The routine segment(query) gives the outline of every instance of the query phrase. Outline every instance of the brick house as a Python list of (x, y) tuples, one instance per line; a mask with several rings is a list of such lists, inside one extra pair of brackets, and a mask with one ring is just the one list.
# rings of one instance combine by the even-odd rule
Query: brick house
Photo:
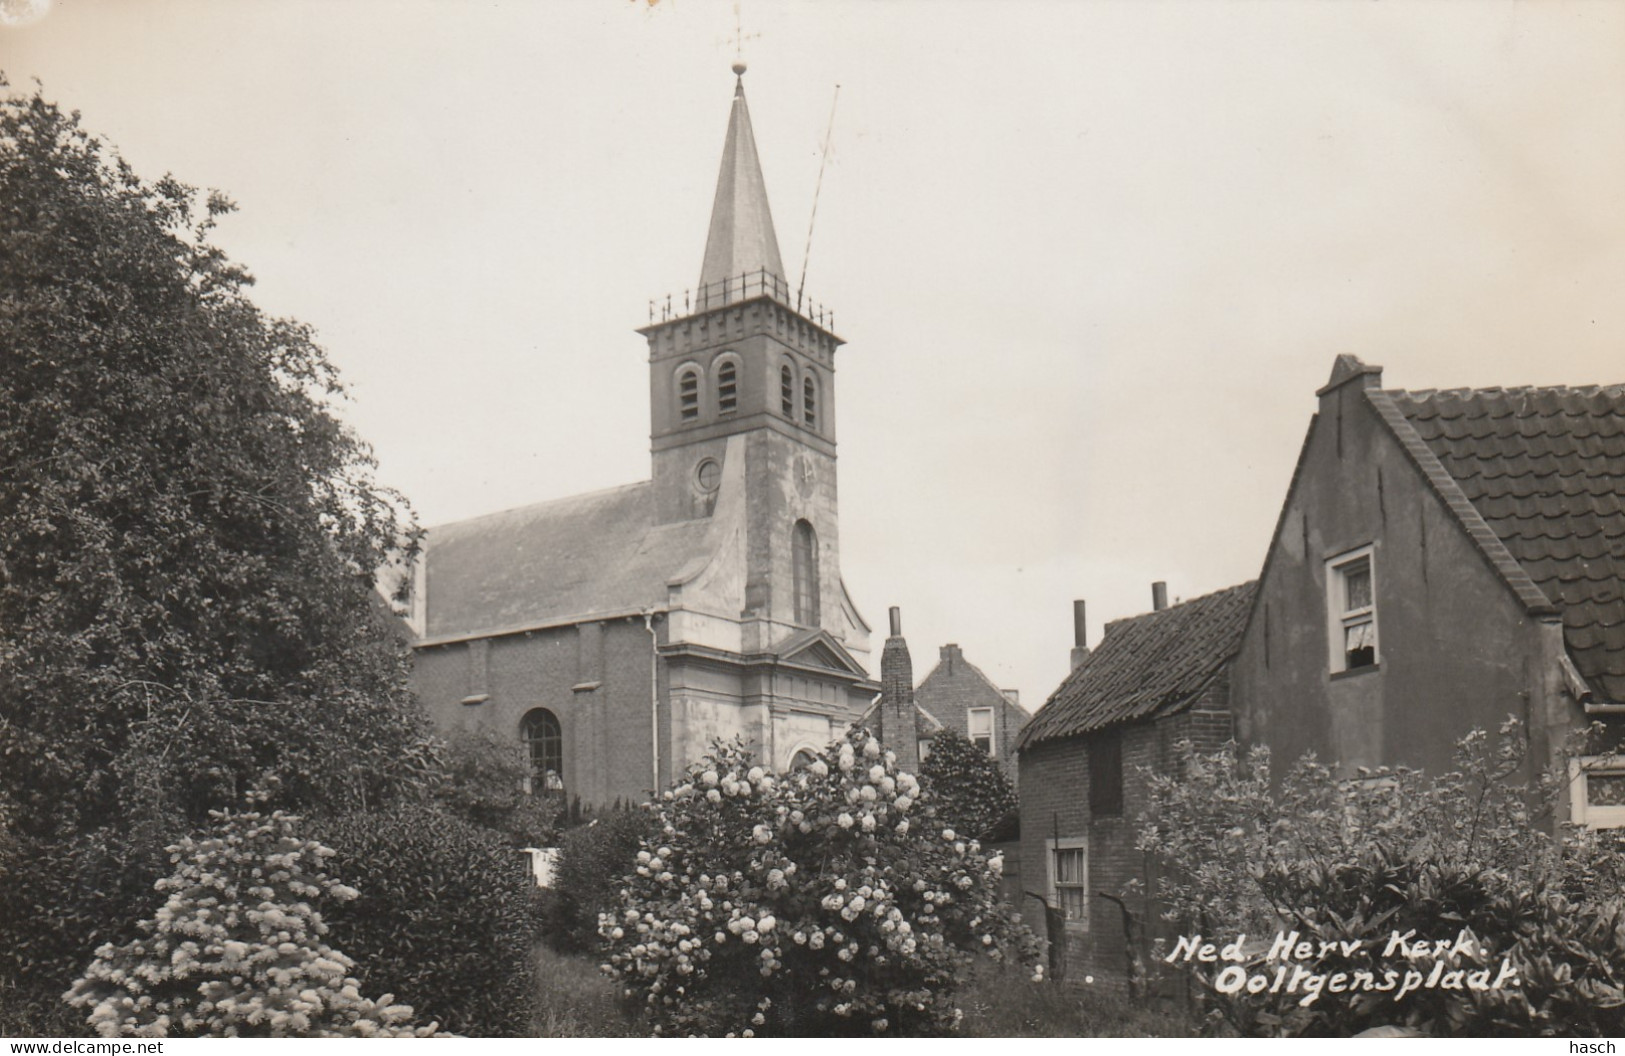
[(1247, 627), (1234, 662), (1233, 693), (1239, 739), (1268, 744), (1277, 759), (1294, 759), (1307, 749), (1346, 768), (1403, 764), (1437, 773), (1450, 769), (1454, 742), (1474, 727), (1494, 731), (1510, 714), (1523, 721), (1531, 737), (1526, 779), (1552, 764), (1571, 768), (1572, 818), (1592, 825), (1625, 823), (1625, 768), (1563, 757), (1570, 730), (1625, 713), (1625, 385), (1432, 391), (1383, 390), (1380, 368), (1340, 355), (1318, 401), (1264, 566)]
[[(1027, 724), (1019, 739), (1021, 869), (1027, 891), (1046, 900), (1052, 944), (1059, 929), (1064, 948), (1052, 951), (1052, 965), (1063, 954), (1065, 978), (1076, 983), (1092, 975), (1096, 985), (1115, 990), (1126, 985), (1130, 952), (1146, 965), (1152, 938), (1167, 933), (1154, 899), (1157, 877), (1143, 854), (1135, 849), (1139, 816), (1147, 804), (1146, 770), (1166, 773), (1173, 763), (1175, 744), (1188, 739), (1204, 750), (1218, 749), (1232, 737), (1230, 665), (1244, 629), (1256, 584), (1248, 583), (1168, 607), (1159, 583), (1152, 612), (1108, 624), (1099, 648), (1087, 650), (1078, 618), (1073, 670)], [(1140, 893), (1120, 904), (1101, 895), (1118, 896), (1131, 879), (1140, 880)], [(1125, 936), (1125, 913), (1131, 914), (1137, 926), (1133, 948)]]
[(914, 698), (917, 706), (936, 721), (940, 729), (966, 737), (984, 748), (1001, 763), (1012, 782), (1017, 781), (1016, 744), (1021, 730), (1031, 715), (1019, 704), (1015, 690), (1001, 689), (978, 668), (967, 660), (958, 644), (946, 644), (939, 649), (939, 662), (915, 689)]
[(699, 285), (688, 294), (651, 303), (646, 337), (650, 371), (652, 479), (431, 528), (414, 576), (414, 689), (441, 730), (491, 731), (529, 754), (535, 787), (597, 804), (641, 799), (706, 750), (712, 738), (741, 736), (759, 757), (780, 768), (838, 736), (880, 689), (866, 674), (870, 630), (852, 603), (841, 577), (836, 477), (835, 352), (842, 343), (827, 312), (800, 297), (785, 279), (741, 80), (735, 86)]

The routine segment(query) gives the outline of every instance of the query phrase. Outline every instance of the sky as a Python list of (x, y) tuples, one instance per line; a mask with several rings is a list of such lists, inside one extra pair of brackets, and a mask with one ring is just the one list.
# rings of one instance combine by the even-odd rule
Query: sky
[[(748, 63), (746, 90), (788, 278), (836, 314), (841, 567), (879, 647), (889, 606), (899, 605), (919, 678), (948, 641), (1034, 710), (1067, 674), (1073, 598), (1087, 599), (1092, 644), (1108, 621), (1148, 610), (1153, 580), (1190, 599), (1257, 576), (1316, 398), (1339, 352), (1381, 365), (1390, 389), (1625, 382), (1625, 4), (1573, 2), (1046, 2), (1039, 0), (744, 1), (634, 0), (0, 0), (0, 69), (21, 89), (34, 78), (150, 179), (167, 172), (238, 202), (216, 241), (255, 274), (260, 307), (310, 323), (350, 387), (343, 411), (426, 526), (648, 478), (647, 302), (697, 282), (738, 55)], [(825, 135), (831, 144), (808, 240)]]

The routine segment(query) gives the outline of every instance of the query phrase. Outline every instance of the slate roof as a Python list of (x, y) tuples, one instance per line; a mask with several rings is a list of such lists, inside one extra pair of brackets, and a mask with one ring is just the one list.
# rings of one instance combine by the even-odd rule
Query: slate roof
[(1161, 610), (1110, 623), (1100, 645), (1071, 673), (1024, 728), (1018, 748), (1024, 749), (1046, 741), (1081, 735), (1131, 721), (1155, 719), (1181, 711), (1203, 692), (1238, 649), (1256, 586), (1254, 580)]
[(429, 529), (426, 561), (428, 596), (426, 639), (430, 640), (577, 622), (589, 618), (634, 613), (666, 604), (668, 582), (692, 559), (704, 555), (708, 519), (654, 525), (652, 483), (643, 482), (510, 510)]
[[(1574, 664), (1594, 690), (1617, 702), (1625, 701), (1625, 385), (1575, 387), (1375, 392), (1374, 403), (1387, 396), (1541, 595), (1561, 612), (1566, 646)], [(1507, 576), (1516, 590), (1520, 576)]]

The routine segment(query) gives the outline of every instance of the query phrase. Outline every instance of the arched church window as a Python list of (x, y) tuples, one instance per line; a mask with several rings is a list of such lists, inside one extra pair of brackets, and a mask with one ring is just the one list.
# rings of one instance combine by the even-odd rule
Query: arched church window
[(780, 379), (781, 383), (781, 409), (783, 416), (793, 421), (795, 417), (794, 373), (790, 365), (786, 364), (781, 367)]
[(818, 578), (818, 560), (816, 535), (811, 525), (804, 519), (795, 524), (792, 541), (793, 591), (795, 622), (801, 626), (816, 627), (820, 622)]
[(812, 764), (815, 758), (811, 752), (806, 749), (800, 749), (795, 752), (791, 758), (789, 768), (792, 771), (804, 769)]
[(723, 361), (717, 371), (717, 385), (718, 413), (724, 415), (734, 413), (737, 409), (737, 365), (732, 359)]
[(691, 367), (680, 372), (678, 385), (680, 416), (682, 421), (693, 421), (699, 417), (699, 372)]
[(562, 793), (564, 789), (563, 778), (563, 741), (561, 727), (557, 715), (545, 708), (535, 708), (526, 714), (521, 723), (521, 736), (526, 749), (531, 774), (530, 791), (540, 794)]
[(817, 387), (814, 378), (810, 375), (803, 379), (803, 414), (804, 424), (810, 428), (817, 428)]

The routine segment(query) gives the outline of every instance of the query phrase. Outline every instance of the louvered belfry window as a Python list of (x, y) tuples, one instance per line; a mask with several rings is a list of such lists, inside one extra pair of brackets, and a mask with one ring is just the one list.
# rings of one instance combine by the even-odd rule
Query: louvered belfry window
[(699, 376), (696, 370), (690, 369), (682, 372), (679, 377), (679, 404), (681, 421), (695, 421), (699, 415)]
[(781, 411), (784, 417), (793, 420), (795, 415), (794, 373), (790, 365), (781, 366), (780, 378), (781, 386)]
[(737, 366), (732, 360), (723, 361), (718, 370), (717, 381), (718, 413), (723, 415), (732, 414), (737, 410)]

